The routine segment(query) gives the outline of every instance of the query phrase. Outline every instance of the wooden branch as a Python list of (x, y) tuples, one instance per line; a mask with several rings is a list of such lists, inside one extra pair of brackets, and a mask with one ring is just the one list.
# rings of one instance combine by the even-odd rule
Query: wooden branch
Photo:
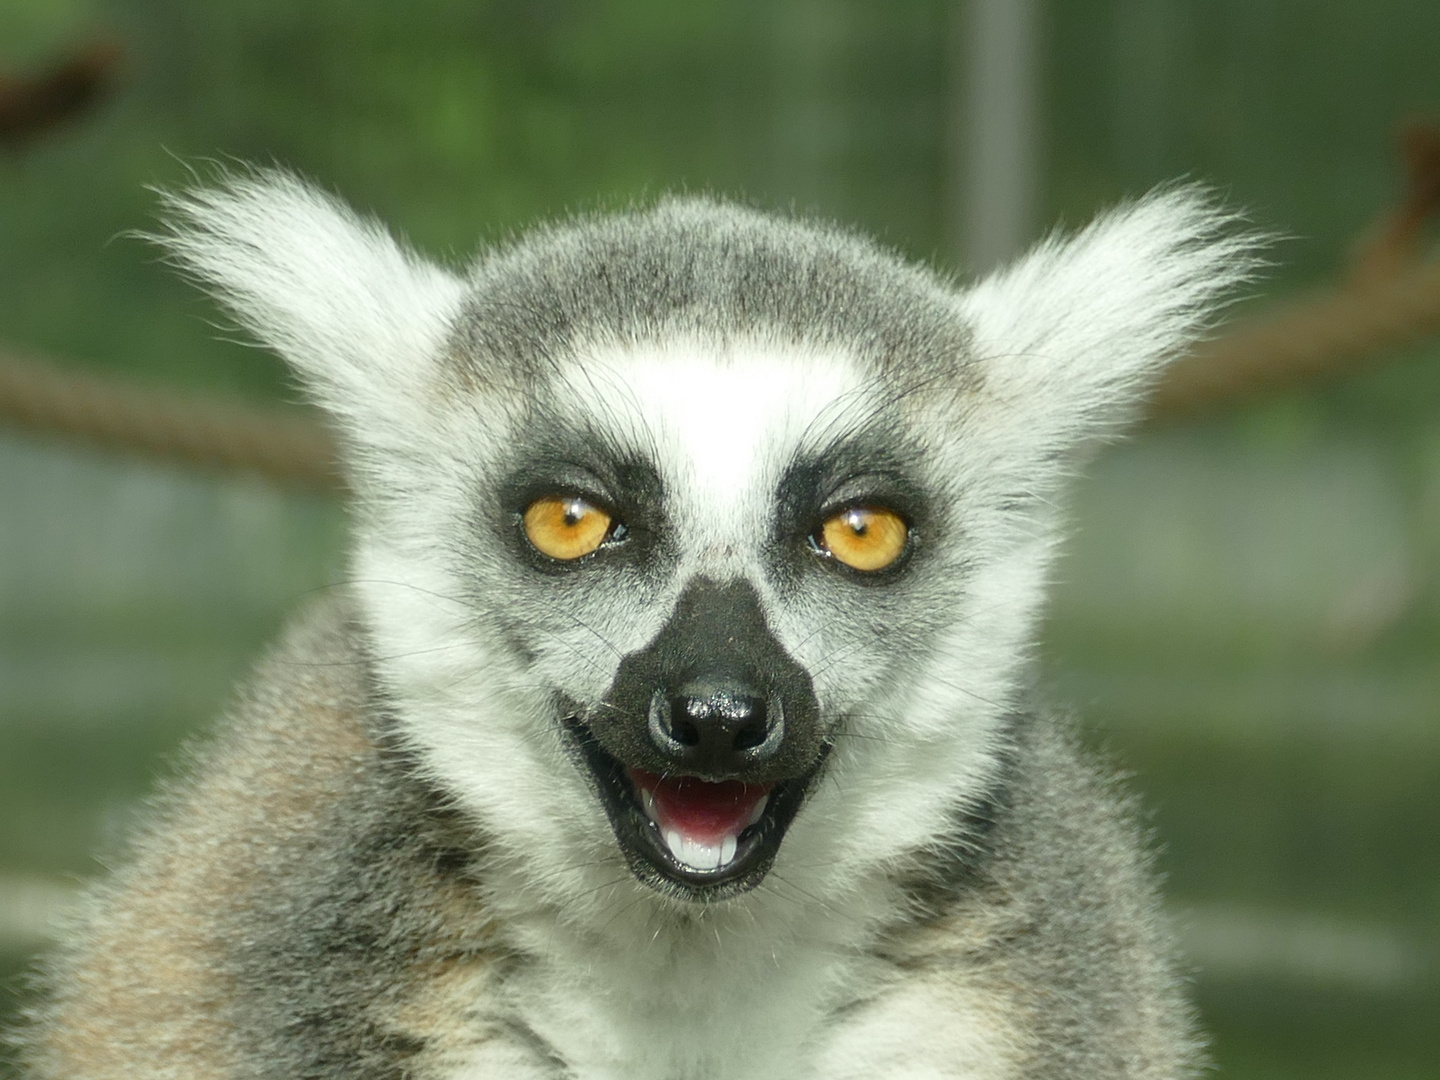
[(1271, 313), (1237, 323), (1173, 364), (1151, 400), (1150, 417), (1155, 420), (1174, 419), (1321, 377), (1352, 372), (1384, 358), (1384, 351), (1440, 332), (1440, 263), (1433, 263), (1391, 278), (1351, 285), (1281, 306)]
[(41, 433), (81, 440), (106, 449), (259, 474), (288, 485), (335, 490), (345, 485), (337, 469), (334, 443), (327, 427), (312, 414), (299, 408), (266, 408), (187, 395), (35, 360), (0, 354), (0, 421)]
[(122, 52), (115, 42), (101, 41), (82, 48), (44, 71), (24, 76), (0, 75), (0, 146), (18, 148), (88, 110), (112, 92), (117, 82)]
[(1245, 397), (1356, 369), (1382, 359), (1385, 351), (1440, 332), (1440, 261), (1423, 261), (1424, 230), (1440, 209), (1440, 130), (1425, 122), (1411, 122), (1401, 130), (1401, 154), (1406, 170), (1406, 188), (1397, 207), (1378, 216), (1357, 245), (1343, 284), (1229, 326), (1220, 337), (1204, 343), (1173, 365), (1151, 401), (1151, 420), (1173, 419)]

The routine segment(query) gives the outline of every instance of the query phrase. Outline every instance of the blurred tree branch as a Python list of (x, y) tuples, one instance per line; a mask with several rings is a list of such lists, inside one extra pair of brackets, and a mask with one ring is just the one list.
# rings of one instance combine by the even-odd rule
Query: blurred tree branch
[(83, 47), (44, 70), (22, 76), (0, 74), (0, 146), (18, 148), (49, 132), (61, 124), (87, 111), (113, 92), (118, 80), (122, 51), (116, 42), (101, 40)]
[(335, 468), (335, 451), (329, 431), (315, 414), (299, 408), (261, 407), (141, 385), (125, 379), (82, 372), (75, 367), (0, 352), (0, 424), (6, 423), (35, 432), (78, 439), (103, 448), (257, 473), (289, 485), (334, 488), (344, 484)]
[(1348, 274), (1338, 286), (1276, 306), (1257, 316), (1236, 322), (1174, 364), (1152, 398), (1151, 420), (1171, 419), (1291, 385), (1350, 370), (1381, 358), (1385, 350), (1440, 332), (1440, 261), (1423, 259), (1424, 230), (1440, 208), (1440, 130), (1428, 123), (1414, 122), (1404, 128), (1401, 141), (1406, 170), (1406, 190), (1398, 206), (1382, 214), (1363, 235), (1354, 252)]

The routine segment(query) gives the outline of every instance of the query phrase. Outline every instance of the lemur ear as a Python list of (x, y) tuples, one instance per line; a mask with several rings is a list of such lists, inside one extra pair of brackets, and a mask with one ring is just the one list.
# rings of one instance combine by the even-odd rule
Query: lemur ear
[(1235, 231), (1235, 216), (1218, 209), (1199, 187), (1181, 187), (1158, 193), (1104, 215), (1073, 238), (1050, 237), (1016, 263), (963, 292), (960, 303), (972, 322), (988, 398), (1003, 407), (986, 411), (991, 421), (1024, 433), (1041, 451), (1053, 453), (1113, 431), (1134, 413), (1166, 362), (1191, 345), (1213, 319), (1219, 299), (1254, 272), (1258, 238)]
[(265, 344), (279, 352), (293, 367), (319, 403), (338, 418), (349, 433), (373, 429), (376, 418), (400, 419), (395, 414), (420, 396), (461, 300), (463, 285), (458, 277), (405, 251), (379, 223), (361, 218), (333, 197), (282, 171), (258, 171), (228, 176), (217, 187), (163, 196), (167, 227), (155, 238), (183, 268), (200, 279)]

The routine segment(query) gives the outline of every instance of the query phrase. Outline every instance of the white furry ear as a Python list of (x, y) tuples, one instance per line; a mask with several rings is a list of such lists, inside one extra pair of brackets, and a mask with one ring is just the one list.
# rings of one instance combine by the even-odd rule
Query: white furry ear
[(361, 218), (337, 200), (282, 171), (261, 171), (229, 176), (218, 187), (164, 196), (168, 229), (156, 237), (182, 267), (203, 281), (262, 342), (283, 355), (326, 409), (339, 418), (348, 432), (370, 442), (377, 418), (395, 420), (420, 394), (437, 359), (464, 291), (461, 279), (403, 249), (379, 223)]
[(1184, 187), (1165, 191), (1109, 213), (1069, 240), (1051, 237), (1018, 262), (961, 294), (961, 306), (972, 322), (989, 397), (1003, 406), (992, 422), (1023, 433), (1044, 453), (1111, 431), (1129, 417), (1165, 363), (1191, 344), (1205, 329), (1221, 296), (1249, 277), (1255, 265), (1256, 238), (1233, 232), (1234, 216), (1216, 209), (1200, 188)]

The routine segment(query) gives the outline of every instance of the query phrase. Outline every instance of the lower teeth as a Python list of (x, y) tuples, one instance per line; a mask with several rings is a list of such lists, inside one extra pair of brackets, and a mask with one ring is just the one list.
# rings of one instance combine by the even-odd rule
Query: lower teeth
[(728, 837), (717, 847), (682, 838), (677, 830), (670, 830), (665, 835), (666, 845), (677, 861), (694, 870), (707, 871), (714, 870), (727, 863), (733, 858), (737, 844), (735, 837)]

